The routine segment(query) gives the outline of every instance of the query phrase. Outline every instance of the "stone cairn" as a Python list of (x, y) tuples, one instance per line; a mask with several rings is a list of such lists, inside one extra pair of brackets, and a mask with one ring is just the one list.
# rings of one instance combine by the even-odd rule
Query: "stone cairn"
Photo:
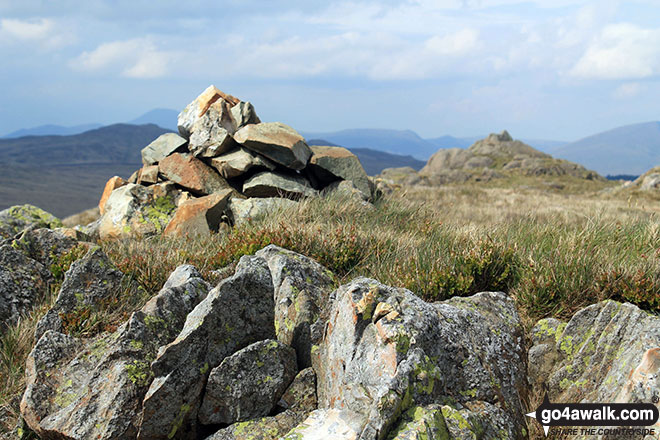
[(239, 224), (248, 220), (294, 204), (302, 198), (315, 197), (337, 191), (366, 203), (372, 199), (372, 185), (357, 157), (345, 148), (332, 146), (308, 146), (303, 137), (291, 127), (279, 122), (261, 122), (252, 104), (224, 93), (211, 85), (178, 115), (178, 133), (163, 134), (142, 150), (143, 167), (135, 172), (127, 181), (116, 176), (108, 180), (99, 205), (101, 216), (97, 223), (99, 237), (103, 239), (131, 236), (170, 235), (207, 235), (228, 225)]

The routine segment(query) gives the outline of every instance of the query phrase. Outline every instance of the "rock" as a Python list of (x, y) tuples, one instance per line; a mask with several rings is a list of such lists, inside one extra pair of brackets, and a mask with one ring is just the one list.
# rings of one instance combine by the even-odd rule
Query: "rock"
[(252, 153), (248, 150), (243, 148), (239, 148), (231, 152), (228, 152), (212, 159), (210, 164), (219, 171), (221, 176), (227, 179), (233, 178), (244, 174), (249, 170), (255, 167), (262, 167), (272, 171), (275, 169), (275, 164), (263, 157)]
[(342, 147), (326, 146), (311, 146), (312, 154), (309, 164), (309, 168), (319, 181), (328, 184), (340, 179), (351, 181), (356, 188), (363, 194), (366, 199), (370, 199), (372, 195), (368, 180), (368, 177), (358, 158), (348, 150)]
[[(391, 186), (392, 184), (397, 185), (412, 185), (420, 183), (422, 180), (416, 170), (411, 167), (398, 167), (394, 168), (387, 168), (381, 171), (378, 177), (381, 187), (387, 185)], [(380, 188), (386, 193), (392, 192), (386, 188)]]
[(273, 198), (254, 198), (248, 199), (232, 198), (229, 203), (229, 210), (234, 225), (239, 226), (266, 216), (272, 215), (283, 210), (291, 209), (299, 203), (293, 200), (275, 197)]
[(282, 440), (300, 440), (307, 439), (311, 440), (320, 439), (347, 440), (357, 440), (360, 436), (360, 432), (361, 426), (364, 422), (360, 416), (349, 411), (342, 411), (332, 408), (330, 409), (320, 409), (311, 413), (302, 423), (297, 426), (286, 435)]
[(273, 340), (266, 340), (254, 343), (224, 359), (220, 365), (212, 370), (207, 381), (206, 390), (199, 412), (198, 419), (202, 424), (229, 424), (269, 415), (282, 395), (296, 375), (297, 370), (295, 349)]
[(135, 439), (140, 421), (141, 403), (152, 379), (149, 363), (155, 357), (158, 347), (171, 341), (183, 326), (187, 314), (206, 294), (208, 286), (192, 266), (181, 266), (173, 272), (163, 289), (114, 333), (102, 335), (90, 340), (78, 339), (50, 330), (41, 337), (28, 357), (26, 369), (27, 388), (21, 403), (21, 413), (30, 427), (43, 438), (108, 439)]
[(349, 180), (343, 180), (339, 181), (336, 181), (327, 186), (322, 192), (327, 195), (350, 200), (360, 203), (364, 203), (368, 205), (369, 198), (361, 191)]
[(99, 211), (102, 216), (105, 212), (105, 206), (110, 196), (114, 190), (123, 186), (127, 185), (128, 182), (118, 176), (114, 176), (108, 180), (104, 188), (101, 198), (99, 202)]
[(640, 190), (651, 190), (656, 189), (660, 187), (660, 173), (651, 173), (646, 175), (645, 175), (641, 181), (640, 186)]
[(187, 143), (186, 139), (183, 138), (174, 133), (165, 133), (152, 142), (141, 151), (143, 165), (146, 166), (157, 164), (168, 156), (178, 151), (184, 151)]
[(285, 175), (268, 171), (257, 174), (246, 180), (243, 186), (243, 193), (249, 197), (289, 197), (293, 198), (308, 197), (313, 197), (318, 194), (303, 177), (289, 175)]
[(51, 275), (42, 264), (28, 257), (21, 252), (8, 245), (1, 245), (0, 250), (0, 334), (4, 333), (4, 326), (15, 323), (21, 315), (29, 311), (42, 298), (48, 293), (48, 281)]
[(310, 149), (305, 142), (303, 137), (292, 128), (282, 123), (274, 122), (276, 123), (267, 123), (251, 124), (244, 127), (237, 131), (234, 135), (234, 139), (244, 147), (262, 155), (273, 161), (293, 170), (301, 170), (306, 166), (312, 153)]
[(359, 278), (337, 290), (322, 344), (313, 357), (318, 383), (319, 411), (312, 414), (295, 432), (305, 438), (323, 438), (323, 432), (330, 425), (329, 414), (346, 429), (346, 438), (357, 437), (364, 439), (385, 438), (398, 423), (399, 415), (415, 406), (452, 402), (451, 407), (456, 409), (485, 402), (491, 405), (490, 419), (486, 421), (488, 427), (502, 429), (504, 438), (524, 438), (522, 427), (525, 423), (520, 392), (525, 389), (526, 381), (522, 328), (512, 300), (503, 293), (484, 292), (468, 298), (456, 298), (440, 303), (428, 304), (405, 289), (395, 289), (366, 278)]
[(438, 439), (454, 439), (459, 437), (454, 436), (450, 436), (440, 405), (435, 404), (426, 406), (416, 406), (408, 410), (402, 415), (402, 419), (398, 426), (394, 429), (389, 438), (393, 440), (415, 440)]
[(238, 104), (240, 100), (230, 95), (225, 94), (212, 85), (211, 85), (182, 111), (178, 116), (178, 129), (180, 133), (184, 138), (189, 139), (191, 135), (193, 126), (200, 118), (204, 116), (209, 108), (218, 101), (222, 101), (226, 102), (228, 106), (232, 107)]
[(124, 274), (115, 267), (104, 252), (97, 247), (89, 250), (84, 257), (74, 262), (66, 273), (56, 301), (52, 308), (40, 319), (36, 327), (35, 336), (35, 342), (48, 330), (53, 330), (59, 333), (69, 334), (71, 330), (76, 330), (78, 325), (98, 309), (103, 302), (109, 302), (111, 298), (118, 297), (123, 289), (131, 289), (131, 284), (124, 278)]
[(186, 154), (174, 153), (161, 161), (159, 165), (159, 170), (168, 180), (177, 184), (197, 195), (207, 195), (221, 190), (230, 188), (227, 182), (211, 168), (199, 160), (192, 156)]
[(307, 368), (312, 365), (312, 351), (318, 348), (323, 337), (324, 326), (329, 314), (328, 305), (332, 299), (335, 282), (333, 274), (328, 270), (312, 259), (274, 245), (270, 245), (257, 252), (257, 256), (264, 258), (267, 262), (272, 276), (274, 289), (275, 313), (274, 321), (277, 340), (296, 349), (299, 369)]
[[(516, 438), (517, 432), (522, 428), (519, 426), (512, 426), (509, 421), (500, 417), (501, 409), (491, 403), (480, 401), (475, 401), (471, 402), (467, 402), (462, 408), (458, 409), (448, 405), (442, 405), (442, 412), (449, 434), (448, 438), (460, 440)], [(523, 434), (525, 429), (523, 425)]]
[(545, 319), (538, 322), (533, 329), (533, 345), (529, 353), (529, 371), (532, 384), (546, 385), (551, 402), (609, 402), (628, 403), (651, 402), (660, 385), (658, 378), (660, 371), (660, 317), (648, 313), (631, 304), (623, 304), (608, 300), (586, 307), (575, 314), (567, 324), (553, 319)]
[(124, 237), (145, 237), (162, 233), (174, 214), (181, 192), (173, 183), (167, 182), (146, 187), (135, 184), (128, 184), (113, 191), (106, 204), (106, 213), (99, 219), (98, 232), (102, 240)]
[(138, 171), (137, 179), (136, 183), (138, 184), (145, 185), (154, 184), (158, 183), (158, 178), (159, 166), (155, 165), (144, 166), (144, 167)]
[(211, 105), (204, 115), (203, 115), (196, 120), (191, 129), (189, 150), (194, 156), (203, 157), (215, 157), (232, 149), (236, 145), (231, 135), (236, 131), (230, 112), (231, 104), (225, 100), (221, 99)]
[(316, 375), (313, 368), (309, 367), (302, 370), (296, 375), (293, 381), (281, 398), (278, 405), (288, 410), (292, 410), (297, 412), (306, 414), (317, 408), (316, 385)]
[(210, 371), (221, 363), (226, 357), (255, 342), (275, 337), (273, 323), (273, 284), (267, 264), (262, 258), (244, 256), (240, 260), (233, 276), (221, 282), (188, 316), (182, 330), (175, 340), (159, 350), (157, 358), (150, 366), (155, 377), (143, 401), (142, 419), (138, 439), (195, 438), (195, 423), (205, 383)]
[(184, 236), (196, 236), (209, 237), (212, 232), (217, 232), (229, 200), (234, 191), (229, 189), (226, 189), (208, 196), (192, 199), (180, 204), (174, 216), (163, 232), (163, 235)]
[(78, 244), (77, 240), (66, 236), (57, 231), (43, 228), (38, 229), (28, 228), (16, 239), (12, 241), (11, 245), (13, 248), (22, 252), (28, 257), (41, 263), (44, 267), (52, 272), (55, 268), (51, 266), (60, 264), (60, 259)]
[(73, 227), (78, 226), (87, 225), (99, 219), (101, 215), (99, 207), (95, 205), (95, 207), (89, 209), (62, 219), (63, 227)]
[(63, 226), (62, 222), (51, 214), (34, 206), (26, 204), (22, 205), (13, 206), (4, 210), (0, 211), (0, 238), (9, 238), (21, 232), (29, 226), (33, 226), (52, 229)]

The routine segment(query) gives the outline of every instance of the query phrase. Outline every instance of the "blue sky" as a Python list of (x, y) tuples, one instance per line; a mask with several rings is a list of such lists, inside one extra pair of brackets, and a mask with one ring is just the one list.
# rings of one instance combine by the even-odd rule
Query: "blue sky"
[(378, 128), (413, 129), (425, 138), (443, 135), (471, 136), (508, 129), (515, 137), (572, 140), (619, 125), (660, 119), (660, 2), (656, 0), (619, 1), (551, 0), (517, 1), (513, 0), (305, 1), (294, 0), (244, 1), (98, 0), (76, 1), (0, 0), (0, 134), (42, 124), (72, 125), (95, 122), (106, 123), (130, 120), (153, 108), (181, 109), (210, 84), (254, 104), (262, 120), (282, 121), (301, 131), (332, 131), (347, 128)]

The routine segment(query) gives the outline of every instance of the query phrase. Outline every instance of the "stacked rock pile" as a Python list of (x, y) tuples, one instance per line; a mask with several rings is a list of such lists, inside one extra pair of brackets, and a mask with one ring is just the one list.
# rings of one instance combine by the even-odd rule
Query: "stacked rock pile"
[(210, 86), (180, 113), (178, 119), (179, 134), (169, 133), (162, 135), (142, 150), (143, 166), (126, 181), (116, 176), (108, 181), (99, 205), (102, 217), (97, 221), (101, 239), (125, 236), (147, 236), (161, 233), (171, 235), (207, 235), (226, 224), (231, 225), (293, 203), (301, 198), (314, 197), (334, 191), (339, 191), (366, 202), (372, 199), (372, 185), (357, 157), (345, 148), (329, 146), (308, 146), (303, 137), (291, 127), (278, 122), (261, 122), (252, 105)]

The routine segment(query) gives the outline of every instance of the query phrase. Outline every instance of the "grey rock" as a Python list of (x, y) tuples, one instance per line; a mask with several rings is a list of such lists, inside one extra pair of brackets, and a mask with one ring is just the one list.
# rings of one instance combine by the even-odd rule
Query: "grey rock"
[(539, 321), (533, 329), (533, 343), (528, 360), (531, 383), (545, 385), (551, 402), (611, 402), (628, 403), (651, 402), (660, 385), (660, 317), (648, 313), (631, 304), (612, 301), (603, 301), (580, 310), (566, 324), (550, 319)]
[(264, 171), (255, 175), (247, 180), (243, 185), (243, 193), (249, 197), (276, 197), (281, 196), (294, 198), (307, 197), (314, 197), (318, 194), (303, 177), (290, 175), (286, 175), (268, 171)]
[(301, 170), (306, 166), (312, 154), (303, 137), (292, 128), (284, 124), (277, 122), (272, 123), (267, 123), (251, 124), (244, 127), (237, 131), (234, 135), (234, 139), (240, 144), (246, 148), (262, 155), (273, 161), (293, 170)]
[(274, 197), (272, 198), (254, 198), (248, 199), (232, 198), (228, 205), (232, 220), (235, 226), (239, 226), (264, 217), (274, 214), (283, 210), (290, 209), (297, 206), (298, 202), (293, 200)]
[(216, 157), (211, 160), (211, 165), (218, 170), (221, 176), (227, 179), (233, 178), (244, 174), (249, 170), (255, 167), (262, 167), (272, 171), (276, 167), (270, 160), (253, 153), (243, 147)]
[(352, 181), (346, 180), (342, 180), (331, 183), (322, 192), (333, 197), (339, 197), (361, 203), (369, 202), (369, 197), (357, 188), (355, 186)]
[(236, 145), (231, 135), (236, 131), (230, 112), (230, 104), (224, 100), (219, 100), (208, 109), (206, 113), (197, 120), (191, 128), (190, 143), (189, 147), (192, 154), (199, 157), (214, 157), (226, 152)]
[[(340, 412), (335, 418), (342, 421), (362, 439), (383, 438), (396, 425), (399, 415), (415, 405), (451, 403), (464, 406), (469, 403), (486, 402), (500, 410), (489, 423), (493, 426), (514, 427), (510, 438), (523, 438), (522, 428), (525, 424), (519, 391), (525, 388), (526, 382), (522, 328), (512, 300), (503, 293), (484, 292), (468, 298), (454, 298), (446, 302), (429, 304), (404, 289), (395, 289), (366, 278), (359, 278), (337, 290), (322, 344), (312, 362), (318, 376), (319, 408)], [(315, 423), (306, 423), (304, 438), (314, 438), (312, 434), (321, 435), (329, 420), (318, 414)]]
[(299, 369), (311, 367), (312, 351), (318, 349), (323, 337), (324, 325), (329, 315), (329, 305), (332, 301), (335, 282), (333, 274), (327, 269), (312, 259), (294, 252), (273, 245), (269, 245), (255, 254), (267, 261), (273, 279), (275, 310), (274, 322), (277, 339), (281, 342), (296, 348)]
[(50, 229), (29, 227), (19, 237), (12, 241), (11, 246), (20, 251), (30, 258), (39, 262), (46, 268), (50, 269), (52, 265), (57, 263), (60, 258), (66, 254), (78, 244), (78, 241), (70, 237), (65, 236), (59, 232)]
[(112, 192), (105, 205), (105, 212), (98, 222), (98, 234), (101, 239), (107, 239), (133, 237), (147, 237), (162, 233), (174, 214), (182, 192), (172, 183), (167, 182), (147, 187), (135, 184), (128, 184), (116, 189)]
[(253, 106), (250, 102), (246, 102), (240, 101), (236, 105), (232, 107), (230, 111), (231, 115), (234, 125), (234, 132), (243, 127), (250, 124), (257, 124), (261, 122)]
[(319, 181), (326, 185), (338, 179), (346, 180), (352, 182), (355, 187), (363, 194), (366, 199), (370, 199), (372, 195), (367, 175), (358, 158), (348, 150), (342, 147), (326, 146), (312, 146), (311, 149), (313, 153), (309, 163), (309, 168)]
[(274, 340), (267, 340), (254, 343), (224, 359), (220, 365), (212, 370), (207, 381), (206, 390), (197, 419), (203, 424), (229, 424), (269, 415), (282, 395), (296, 375), (297, 370), (295, 350)]
[(53, 215), (34, 206), (28, 204), (13, 206), (4, 210), (0, 211), (0, 238), (7, 238), (12, 237), (30, 226), (35, 226), (39, 228), (47, 228), (51, 229), (63, 226), (62, 222)]
[(660, 187), (660, 173), (651, 173), (646, 175), (645, 175), (641, 181), (640, 188), (642, 190), (651, 190), (656, 189)]
[(449, 431), (443, 415), (441, 406), (436, 404), (425, 406), (416, 406), (408, 410), (402, 415), (401, 420), (398, 425), (388, 437), (393, 440), (414, 440), (441, 439), (458, 438), (449, 436)]
[(66, 273), (57, 300), (51, 309), (38, 321), (35, 332), (35, 342), (47, 331), (51, 330), (61, 333), (67, 333), (66, 328), (68, 323), (62, 321), (75, 317), (84, 312), (90, 312), (98, 308), (100, 303), (120, 294), (122, 289), (135, 289), (124, 276), (124, 274), (115, 267), (104, 252), (97, 247), (89, 250), (85, 256), (72, 264), (70, 268)]
[(209, 287), (191, 266), (178, 267), (164, 288), (114, 333), (101, 335), (90, 340), (78, 339), (50, 330), (41, 337), (28, 357), (26, 370), (27, 388), (21, 403), (21, 412), (29, 426), (43, 438), (100, 439), (135, 439), (140, 421), (141, 402), (152, 379), (149, 363), (155, 357), (158, 347), (171, 341), (183, 326), (187, 314), (205, 295)]
[(174, 133), (165, 133), (141, 150), (141, 152), (143, 165), (147, 166), (159, 163), (161, 160), (175, 152), (185, 150), (187, 140)]
[(279, 401), (278, 406), (306, 414), (317, 408), (317, 399), (316, 390), (317, 384), (316, 379), (316, 375), (313, 368), (309, 367), (302, 370), (297, 374), (292, 382)]
[(0, 250), (0, 333), (4, 332), (5, 325), (13, 324), (19, 319), (21, 315), (29, 311), (42, 298), (48, 293), (50, 274), (42, 264), (28, 257), (23, 253), (8, 245), (1, 245)]
[(467, 402), (460, 410), (449, 405), (443, 405), (441, 410), (449, 433), (449, 437), (438, 437), (441, 438), (449, 438), (459, 440), (475, 440), (479, 439), (490, 440), (519, 438), (521, 427), (520, 425), (515, 425), (511, 419), (504, 414), (505, 410), (500, 406), (494, 405), (488, 402), (479, 401)]
[(241, 257), (233, 276), (221, 282), (188, 316), (182, 330), (173, 342), (161, 348), (156, 359), (150, 367), (155, 377), (143, 401), (142, 419), (138, 439), (179, 438), (194, 438), (196, 428), (195, 424), (205, 382), (211, 370), (220, 364), (226, 357), (255, 342), (274, 337), (273, 314), (273, 285), (266, 261), (260, 257)]

